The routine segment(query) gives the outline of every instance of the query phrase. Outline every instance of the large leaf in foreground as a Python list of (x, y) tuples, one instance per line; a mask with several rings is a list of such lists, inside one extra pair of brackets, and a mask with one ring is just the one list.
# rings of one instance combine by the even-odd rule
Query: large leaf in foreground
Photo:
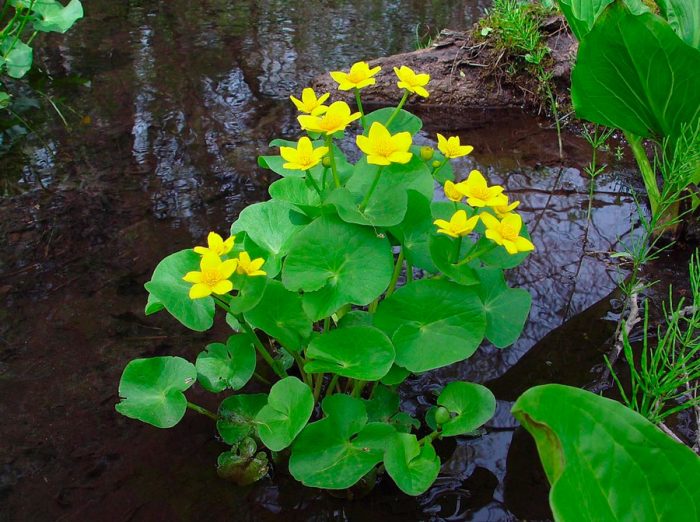
[(293, 477), (307, 486), (329, 489), (344, 489), (353, 485), (382, 460), (385, 446), (392, 441), (397, 434), (392, 426), (382, 423), (367, 423), (367, 414), (363, 400), (340, 394), (335, 394), (325, 399), (322, 404), (326, 417), (306, 427), (294, 443), (289, 463), (289, 470)]
[(440, 470), (440, 460), (431, 442), (426, 442), (421, 448), (415, 435), (406, 433), (397, 433), (390, 444), (388, 444), (384, 459), (384, 463), (386, 470), (402, 491), (409, 495), (418, 495), (423, 493), (433, 484)]
[(380, 304), (373, 323), (392, 339), (396, 352), (396, 364), (415, 372), (422, 372), (445, 366), (466, 359), (474, 353), (483, 339), (486, 327), (486, 319), (482, 303), (475, 290), (444, 280), (420, 280), (404, 286)]
[(659, 520), (673, 522), (683, 520), (700, 520), (700, 488), (697, 481), (700, 476), (700, 459), (688, 448), (674, 441), (643, 417), (619, 403), (577, 388), (553, 384), (530, 388), (513, 405), (512, 413), (534, 437), (543, 466), (551, 485), (550, 504), (556, 520), (569, 521), (632, 520), (638, 521)]
[(168, 356), (132, 360), (125, 368), (119, 384), (119, 394), (122, 399), (115, 407), (118, 412), (128, 417), (137, 419), (160, 428), (168, 428), (177, 424), (185, 414), (187, 407), (187, 401), (183, 392), (189, 388), (196, 380), (197, 372), (194, 365), (182, 358)]
[(308, 360), (304, 368), (308, 373), (320, 373), (329, 372), (345, 377), (367, 381), (377, 381), (386, 375), (392, 366), (395, 356), (394, 349), (388, 337), (380, 330), (371, 326), (353, 326), (355, 327), (339, 328), (320, 335), (312, 340), (305, 352)]
[(700, 51), (686, 44), (663, 19), (650, 13), (634, 15), (619, 2), (607, 7), (580, 45), (576, 65), (572, 73), (572, 100), (578, 117), (611, 127), (616, 127), (643, 137), (679, 135), (682, 124), (695, 121), (700, 113)]
[(700, 3), (696, 0), (655, 0), (662, 14), (667, 20), (676, 33), (690, 45), (696, 49), (700, 49)]
[(199, 271), (201, 256), (189, 249), (174, 253), (162, 260), (156, 268), (150, 281), (146, 283), (145, 287), (153, 297), (165, 307), (170, 314), (187, 327), (196, 331), (203, 331), (212, 327), (215, 308), (213, 297), (208, 297), (192, 300), (189, 296), (189, 291), (192, 285), (181, 278), (189, 271)]
[(310, 388), (296, 377), (286, 377), (271, 387), (268, 399), (268, 403), (256, 414), (255, 421), (258, 426), (258, 435), (264, 444), (273, 451), (279, 451), (289, 446), (297, 435), (304, 427), (310, 418), (314, 405), (313, 395)]

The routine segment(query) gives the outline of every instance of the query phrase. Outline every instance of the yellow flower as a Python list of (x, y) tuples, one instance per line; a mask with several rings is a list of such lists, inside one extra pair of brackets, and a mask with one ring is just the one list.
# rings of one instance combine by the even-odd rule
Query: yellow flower
[(229, 279), (236, 269), (238, 264), (238, 260), (234, 259), (223, 261), (215, 254), (208, 252), (202, 258), (200, 264), (200, 271), (190, 271), (182, 279), (194, 285), (190, 288), (189, 295), (190, 299), (197, 299), (206, 297), (213, 293), (220, 295), (230, 292), (233, 288), (233, 284)]
[(299, 111), (305, 113), (315, 116), (318, 116), (327, 111), (328, 107), (322, 104), (328, 99), (330, 94), (326, 93), (317, 98), (316, 94), (312, 88), (304, 88), (302, 92), (302, 96), (300, 100), (293, 96), (289, 97)]
[(504, 246), (509, 254), (515, 254), (534, 250), (535, 246), (531, 241), (519, 235), (522, 227), (522, 219), (519, 214), (513, 213), (506, 216), (500, 221), (488, 212), (485, 212), (479, 215), (486, 227), (485, 236), (499, 245)]
[(442, 134), (438, 133), (437, 135), (438, 141), (438, 150), (447, 158), (455, 158), (467, 155), (473, 151), (473, 147), (469, 145), (461, 145), (459, 136), (453, 136), (446, 139)]
[(339, 84), (337, 89), (342, 90), (361, 89), (365, 87), (377, 83), (374, 77), (382, 68), (378, 66), (370, 69), (368, 63), (361, 61), (352, 65), (351, 70), (347, 73), (339, 71), (330, 72), (331, 77)]
[(502, 204), (502, 194), (504, 187), (496, 185), (497, 186), (488, 187), (486, 180), (480, 172), (476, 170), (472, 170), (466, 180), (456, 185), (457, 190), (467, 197), (467, 204), (473, 207), (482, 207)]
[(266, 272), (260, 269), (265, 262), (263, 258), (258, 258), (252, 261), (247, 251), (241, 251), (238, 258), (237, 274), (245, 274), (249, 276), (258, 276), (267, 275)]
[(405, 89), (412, 93), (414, 93), (426, 98), (430, 95), (424, 87), (430, 80), (430, 75), (425, 73), (417, 74), (410, 68), (406, 66), (401, 66), (401, 68), (394, 67), (394, 71), (399, 79), (397, 86), (401, 89)]
[(357, 146), (366, 154), (368, 163), (383, 166), (393, 163), (398, 163), (405, 164), (411, 160), (412, 154), (409, 150), (412, 142), (412, 138), (410, 132), (400, 132), (392, 136), (386, 127), (378, 122), (374, 122), (369, 131), (368, 136), (358, 135), (356, 139)]
[(457, 202), (461, 201), (464, 196), (457, 188), (457, 184), (456, 184), (449, 180), (447, 180), (444, 185), (444, 192), (447, 198), (452, 201)]
[(435, 220), (434, 223), (438, 228), (438, 233), (442, 233), (454, 238), (465, 236), (472, 232), (479, 220), (479, 216), (476, 215), (468, 219), (465, 210), (459, 210), (453, 214), (449, 222), (441, 219)]
[(305, 171), (320, 163), (323, 157), (328, 152), (329, 148), (324, 146), (314, 149), (311, 140), (307, 137), (303, 137), (298, 141), (297, 148), (280, 146), (280, 154), (287, 163), (283, 163), (283, 168), (293, 170), (301, 170)]
[(304, 115), (298, 116), (298, 120), (302, 128), (307, 131), (323, 133), (329, 135), (343, 130), (353, 121), (361, 117), (360, 112), (352, 113), (347, 103), (341, 101), (337, 101), (330, 105), (325, 113), (321, 116)]
[(219, 256), (224, 255), (231, 251), (234, 245), (235, 236), (229, 237), (225, 242), (220, 235), (214, 232), (209, 232), (207, 239), (208, 247), (197, 246), (193, 249), (197, 253), (203, 255), (210, 253)]
[(508, 198), (505, 194), (501, 194), (502, 197), (498, 205), (493, 205), (491, 206), (499, 219), (503, 219), (506, 216), (512, 213), (513, 210), (519, 206), (520, 202), (516, 201), (510, 204), (509, 205)]

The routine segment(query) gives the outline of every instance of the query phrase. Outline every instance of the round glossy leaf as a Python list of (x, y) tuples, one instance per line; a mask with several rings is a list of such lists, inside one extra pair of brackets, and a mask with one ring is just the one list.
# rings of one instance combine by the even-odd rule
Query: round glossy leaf
[(30, 70), (33, 60), (33, 51), (31, 47), (19, 40), (15, 42), (13, 38), (7, 37), (0, 47), (0, 65), (4, 63), (7, 69), (7, 74), (13, 78), (21, 78)]
[(274, 255), (279, 256), (286, 254), (288, 246), (294, 235), (304, 228), (308, 222), (308, 218), (296, 210), (293, 205), (285, 201), (273, 199), (268, 201), (254, 204), (245, 208), (231, 228), (231, 233), (235, 234), (243, 230), (256, 243)]
[(307, 423), (313, 410), (314, 402), (312, 391), (307, 385), (295, 377), (287, 377), (274, 384), (270, 391), (267, 404), (256, 415), (255, 421), (258, 426), (258, 435), (261, 441), (272, 451), (280, 451), (288, 447)]
[(404, 220), (397, 226), (391, 228), (390, 232), (402, 244), (406, 258), (413, 266), (423, 269), (435, 274), (437, 270), (431, 258), (429, 246), (429, 239), (435, 230), (431, 213), (430, 200), (420, 193), (412, 190), (407, 191), (408, 199), (408, 207)]
[(431, 443), (427, 442), (421, 448), (415, 435), (406, 433), (397, 433), (392, 443), (387, 446), (384, 458), (384, 464), (387, 472), (402, 491), (409, 495), (419, 495), (426, 491), (434, 482), (440, 470), (440, 460)]
[(410, 371), (394, 363), (389, 371), (381, 380), (382, 384), (389, 386), (397, 385), (402, 383), (411, 373)]
[(547, 477), (552, 487), (548, 498), (556, 520), (566, 522), (590, 522), (606, 520), (681, 521), (700, 520), (700, 490), (697, 486), (700, 475), (700, 459), (688, 447), (673, 440), (653, 424), (637, 413), (617, 402), (577, 388), (554, 384), (530, 388), (513, 404), (512, 413), (533, 436)]
[(322, 404), (325, 418), (309, 425), (305, 428), (294, 443), (289, 463), (289, 470), (293, 477), (307, 486), (329, 489), (345, 489), (356, 483), (382, 460), (385, 448), (396, 435), (394, 428), (388, 424), (378, 423), (367, 423), (367, 414), (362, 400), (341, 394), (335, 394), (325, 399)]
[(77, 20), (83, 17), (83, 9), (80, 0), (72, 0), (65, 6), (57, 2), (46, 2), (45, 0), (37, 3), (43, 6), (39, 9), (34, 10), (40, 14), (40, 18), (32, 23), (36, 31), (65, 33), (69, 29), (70, 29)]
[(197, 378), (200, 383), (206, 390), (217, 393), (229, 388), (237, 390), (245, 386), (254, 373), (256, 365), (256, 357), (255, 348), (249, 335), (242, 334), (229, 337), (226, 344), (220, 343), (209, 344), (204, 351), (200, 353), (196, 360)]
[(372, 314), (362, 310), (352, 310), (343, 316), (338, 323), (338, 328), (344, 328), (356, 326), (372, 326)]
[(172, 254), (161, 261), (156, 268), (150, 281), (146, 283), (145, 287), (155, 300), (159, 302), (167, 309), (170, 314), (187, 327), (196, 331), (205, 331), (212, 326), (215, 309), (214, 300), (210, 297), (198, 299), (190, 299), (189, 292), (192, 285), (182, 279), (187, 272), (200, 270), (200, 263), (201, 257), (192, 250), (185, 250)]
[(319, 195), (313, 187), (309, 185), (308, 181), (304, 179), (291, 177), (278, 180), (271, 184), (268, 190), (270, 196), (274, 199), (285, 201), (293, 205), (308, 216), (315, 216), (320, 213), (321, 199)]
[(227, 302), (231, 313), (238, 314), (246, 312), (257, 306), (264, 294), (267, 285), (270, 280), (265, 276), (250, 276), (243, 274), (234, 274), (231, 279), (233, 283), (235, 292)]
[[(406, 193), (409, 189), (418, 192), (430, 200), (433, 196), (434, 190), (434, 181), (429, 170), (421, 159), (415, 156), (406, 164), (395, 163), (384, 167), (374, 192), (369, 201), (368, 206), (385, 204), (399, 193)], [(364, 155), (355, 165), (353, 175), (346, 186), (352, 193), (365, 195), (374, 181), (378, 166), (368, 164)]]
[(160, 428), (168, 428), (177, 424), (185, 414), (187, 407), (187, 401), (183, 392), (189, 388), (196, 380), (197, 372), (195, 366), (182, 358), (169, 356), (132, 360), (125, 368), (119, 384), (119, 394), (122, 400), (115, 407), (118, 412), (128, 417), (139, 420)]
[(305, 352), (308, 361), (305, 365), (305, 372), (310, 373), (332, 373), (345, 377), (367, 381), (376, 381), (386, 375), (393, 363), (395, 355), (393, 347), (389, 339), (382, 331), (370, 326), (357, 326), (353, 327), (335, 329), (314, 337)]
[(475, 285), (479, 283), (476, 271), (470, 263), (460, 265), (454, 262), (457, 258), (456, 248), (461, 247), (459, 251), (463, 254), (468, 251), (473, 245), (472, 241), (467, 238), (457, 239), (442, 235), (438, 235), (432, 234), (429, 240), (429, 247), (432, 260), (437, 268), (444, 274), (457, 283), (467, 286)]
[(364, 400), (369, 422), (387, 422), (399, 411), (400, 399), (398, 393), (384, 385), (378, 384), (373, 389), (372, 395), (370, 399)]
[(495, 415), (496, 401), (489, 389), (479, 384), (456, 381), (448, 384), (443, 390), (437, 400), (437, 404), (446, 408), (451, 413), (451, 420), (442, 424), (442, 436), (455, 436), (473, 432)]
[(294, 238), (282, 270), (282, 282), (291, 291), (302, 290), (307, 293), (323, 290), (321, 296), (304, 296), (313, 300), (313, 320), (327, 316), (345, 304), (367, 305), (384, 291), (390, 282), (393, 269), (393, 256), (389, 242), (385, 237), (379, 237), (371, 228), (345, 223), (333, 216), (323, 216), (309, 225)]
[(383, 330), (392, 340), (396, 353), (396, 364), (414, 372), (422, 372), (445, 366), (466, 359), (474, 353), (483, 339), (486, 327), (486, 319), (482, 304), (475, 290), (444, 280), (420, 280), (408, 284), (380, 303), (374, 319), (375, 326)]
[(487, 322), (485, 337), (498, 348), (504, 348), (515, 342), (521, 334), (531, 306), (531, 296), (526, 290), (518, 288), (512, 289), (507, 286), (501, 270), (497, 269), (482, 269), (477, 272), (481, 283), (478, 289), (479, 295), (482, 300)]
[[(399, 113), (392, 121), (387, 129), (393, 134), (400, 132), (407, 131), (414, 135), (419, 132), (422, 127), (422, 120), (418, 117), (407, 111), (400, 109)], [(366, 123), (365, 133), (366, 135), (373, 122), (378, 122), (384, 125), (390, 119), (395, 108), (391, 107), (381, 108), (366, 115), (365, 119)]]
[(290, 292), (278, 281), (270, 280), (260, 301), (256, 307), (245, 313), (245, 317), (251, 325), (262, 330), (270, 336), (276, 339), (286, 348), (295, 352), (300, 350), (312, 332), (312, 322), (303, 309), (301, 296), (295, 292)]
[(237, 444), (252, 434), (255, 428), (255, 418), (258, 413), (267, 403), (267, 394), (239, 394), (228, 397), (220, 404), (218, 413), (219, 419), (216, 425), (219, 434), (225, 442), (232, 445)]
[(388, 199), (384, 193), (375, 190), (366, 207), (361, 211), (360, 206), (365, 194), (351, 192), (345, 188), (339, 188), (331, 193), (327, 202), (334, 205), (341, 219), (346, 222), (363, 225), (383, 227), (396, 225), (404, 219), (407, 207), (407, 198), (405, 191), (395, 191)]

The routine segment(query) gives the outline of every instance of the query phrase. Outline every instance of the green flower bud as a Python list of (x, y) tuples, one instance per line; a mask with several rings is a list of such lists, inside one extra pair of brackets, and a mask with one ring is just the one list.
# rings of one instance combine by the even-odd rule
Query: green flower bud
[(432, 163), (432, 167), (434, 168), (438, 168), (441, 164), (442, 163), (438, 160), (434, 160)]
[(330, 157), (326, 156), (324, 156), (322, 160), (322, 164), (324, 168), (330, 168), (331, 166), (331, 162)]
[(428, 146), (423, 146), (420, 150), (420, 156), (422, 160), (427, 161), (431, 160), (434, 154), (434, 150), (432, 147)]
[(435, 421), (437, 425), (441, 425), (449, 421), (451, 417), (450, 413), (445, 407), (439, 406), (435, 412)]

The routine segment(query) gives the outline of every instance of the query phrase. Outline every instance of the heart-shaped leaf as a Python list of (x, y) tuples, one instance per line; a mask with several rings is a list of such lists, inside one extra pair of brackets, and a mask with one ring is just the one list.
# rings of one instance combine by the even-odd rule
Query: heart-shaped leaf
[(532, 299), (530, 295), (526, 290), (519, 288), (512, 289), (507, 286), (501, 270), (497, 269), (483, 269), (478, 271), (478, 276), (481, 283), (478, 289), (479, 295), (482, 300), (487, 322), (485, 337), (498, 348), (504, 348), (515, 342), (522, 332), (524, 325), (529, 313)]
[(406, 285), (380, 303), (373, 323), (391, 337), (396, 353), (396, 364), (414, 372), (422, 372), (445, 366), (466, 359), (474, 353), (483, 339), (486, 327), (486, 319), (482, 304), (475, 290), (444, 280), (419, 280)]
[(36, 11), (40, 13), (40, 19), (33, 22), (34, 29), (38, 31), (64, 33), (73, 26), (76, 21), (83, 17), (83, 8), (80, 0), (72, 0), (65, 6), (57, 2), (40, 2), (43, 4), (42, 9)]
[(289, 446), (306, 424), (311, 416), (314, 405), (314, 399), (311, 389), (305, 384), (295, 377), (286, 377), (273, 385), (270, 391), (267, 404), (259, 411), (255, 418), (255, 422), (258, 426), (258, 435), (262, 442), (272, 451), (280, 451)]
[(196, 380), (197, 372), (195, 366), (182, 358), (169, 356), (144, 359), (135, 359), (129, 362), (122, 375), (119, 386), (119, 393), (121, 400), (115, 407), (118, 412), (128, 417), (139, 420), (160, 428), (168, 428), (177, 424), (185, 414), (187, 407), (187, 401), (183, 392), (189, 388)]
[(451, 419), (442, 424), (442, 436), (455, 436), (473, 432), (495, 415), (496, 401), (489, 389), (481, 385), (473, 383), (456, 381), (448, 384), (443, 390), (437, 400), (437, 404), (446, 408), (451, 415)]
[(146, 290), (167, 309), (170, 314), (187, 327), (196, 331), (204, 331), (212, 327), (215, 307), (213, 298), (209, 297), (194, 300), (189, 297), (189, 292), (192, 285), (182, 279), (187, 272), (200, 270), (200, 263), (201, 257), (192, 250), (183, 250), (170, 255), (161, 261), (156, 268), (150, 281), (145, 284)]
[(429, 247), (432, 261), (441, 272), (457, 283), (467, 286), (475, 285), (479, 283), (476, 271), (473, 267), (471, 263), (460, 264), (455, 262), (458, 258), (457, 248), (463, 253), (469, 250), (473, 245), (472, 241), (467, 238), (451, 238), (447, 236), (431, 234), (429, 241)]
[(384, 456), (384, 464), (387, 472), (402, 491), (409, 495), (419, 495), (426, 491), (434, 482), (440, 470), (440, 460), (430, 442), (426, 442), (421, 448), (415, 435), (406, 433), (397, 433), (391, 444), (387, 445), (386, 452)]
[(345, 328), (339, 328), (314, 337), (305, 352), (308, 361), (305, 365), (305, 371), (309, 373), (332, 373), (345, 377), (367, 381), (376, 381), (386, 375), (393, 363), (395, 355), (393, 347), (388, 337), (380, 330), (371, 326), (356, 326)]
[(6, 66), (8, 75), (13, 78), (22, 78), (29, 70), (33, 62), (33, 51), (31, 47), (19, 40), (15, 42), (13, 38), (6, 38), (0, 46), (0, 65), (4, 64)]
[(252, 339), (246, 334), (229, 336), (226, 344), (220, 343), (209, 344), (204, 351), (200, 353), (196, 360), (197, 378), (201, 385), (209, 391), (217, 393), (229, 388), (237, 390), (245, 386), (254, 373), (256, 365), (256, 354)]
[(245, 437), (252, 435), (255, 429), (255, 417), (259, 412), (267, 403), (267, 394), (239, 394), (228, 397), (221, 402), (218, 413), (219, 419), (216, 425), (219, 434), (225, 442), (232, 445), (237, 444), (242, 441)]
[(278, 281), (270, 280), (260, 301), (255, 308), (245, 313), (245, 317), (253, 326), (262, 330), (279, 341), (284, 347), (292, 351), (299, 351), (310, 335), (312, 330), (312, 322), (302, 307), (302, 299), (298, 293), (289, 291)]
[(385, 198), (383, 194), (375, 192), (366, 208), (360, 210), (360, 205), (364, 198), (363, 194), (350, 192), (347, 188), (339, 188), (331, 193), (327, 202), (334, 205), (341, 219), (348, 223), (381, 227), (397, 225), (404, 219), (407, 207), (407, 200), (405, 192), (397, 191), (389, 198)]
[(438, 272), (432, 260), (429, 247), (429, 239), (435, 228), (431, 212), (430, 200), (420, 193), (412, 190), (407, 191), (408, 201), (407, 211), (404, 220), (397, 226), (390, 228), (391, 232), (399, 241), (402, 245), (406, 259), (413, 265), (433, 273)]
[(644, 520), (687, 521), (700, 519), (700, 490), (697, 486), (700, 475), (700, 458), (684, 445), (674, 441), (645, 418), (617, 402), (577, 388), (555, 384), (549, 384), (528, 389), (514, 404), (511, 412), (534, 437), (546, 475), (552, 487), (549, 498), (555, 521)]
[(308, 216), (316, 217), (320, 212), (321, 198), (310, 184), (304, 179), (290, 177), (278, 180), (271, 184), (268, 191), (272, 198), (290, 203)]
[(367, 423), (367, 414), (362, 400), (341, 394), (335, 394), (325, 399), (321, 405), (326, 417), (306, 427), (294, 443), (289, 463), (289, 470), (293, 477), (307, 486), (331, 489), (346, 489), (358, 481), (382, 460), (385, 448), (396, 435), (394, 428), (384, 423)]

